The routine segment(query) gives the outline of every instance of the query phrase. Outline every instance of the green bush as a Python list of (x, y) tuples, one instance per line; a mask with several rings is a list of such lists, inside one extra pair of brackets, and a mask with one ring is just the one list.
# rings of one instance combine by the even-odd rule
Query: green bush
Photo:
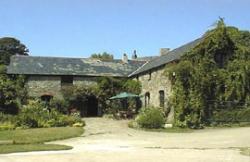
[(43, 104), (38, 101), (30, 101), (28, 104), (28, 105), (23, 106), (23, 107), (17, 117), (16, 125), (19, 127), (26, 127), (33, 128), (42, 127), (46, 127), (44, 126), (45, 124), (47, 128), (46, 122), (52, 117), (48, 110), (45, 108)]
[(138, 115), (135, 120), (139, 127), (144, 128), (162, 128), (165, 123), (165, 120), (163, 111), (159, 108), (148, 107), (150, 108), (145, 108), (141, 109)]
[(212, 119), (213, 122), (220, 123), (227, 123), (244, 122), (250, 122), (250, 108), (246, 108), (248, 109), (228, 110), (223, 110), (216, 112), (215, 111)]
[(132, 120), (128, 122), (128, 127), (131, 128), (138, 128), (139, 127), (136, 121)]
[(67, 114), (69, 110), (68, 111), (69, 106), (69, 102), (65, 101), (67, 100), (61, 99), (53, 98), (50, 102), (49, 106), (56, 109), (58, 111), (64, 114)]
[(15, 116), (14, 115), (6, 114), (0, 112), (0, 123), (9, 122), (14, 122), (15, 120)]
[(0, 129), (4, 129), (11, 128), (11, 130), (13, 125), (13, 129), (17, 127), (20, 128), (36, 128), (51, 127), (72, 126), (76, 123), (82, 123), (82, 125), (85, 125), (84, 121), (82, 121), (79, 115), (80, 114), (74, 114), (70, 116), (62, 114), (55, 109), (53, 109), (49, 110), (44, 107), (44, 104), (38, 101), (31, 101), (26, 105), (24, 106), (18, 115), (14, 116), (4, 114), (0, 114), (0, 123), (4, 123)]
[(250, 122), (250, 108), (246, 108), (248, 109), (243, 109), (240, 111), (238, 111), (237, 116), (237, 120), (240, 122)]

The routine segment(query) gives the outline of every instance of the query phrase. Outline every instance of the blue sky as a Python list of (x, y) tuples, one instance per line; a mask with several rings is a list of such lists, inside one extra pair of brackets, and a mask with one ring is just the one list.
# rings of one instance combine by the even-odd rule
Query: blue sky
[(199, 37), (212, 26), (219, 16), (225, 18), (225, 22), (229, 25), (236, 26), (244, 30), (250, 30), (250, 0), (0, 0), (0, 37), (8, 36), (15, 37), (23, 42), (30, 49), (30, 55), (49, 56), (78, 57), (89, 57), (92, 53), (107, 52), (114, 54), (116, 58), (121, 58), (122, 54), (126, 53), (130, 56), (133, 50), (136, 49), (139, 56), (154, 55), (158, 55), (160, 47), (166, 47), (172, 49)]

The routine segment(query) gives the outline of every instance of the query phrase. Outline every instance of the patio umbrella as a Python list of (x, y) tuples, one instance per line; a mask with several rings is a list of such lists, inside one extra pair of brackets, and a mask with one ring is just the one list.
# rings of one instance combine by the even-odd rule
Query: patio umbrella
[[(111, 100), (120, 99), (122, 104), (123, 109), (128, 108), (128, 98), (137, 98), (141, 96), (134, 94), (126, 92), (122, 92), (124, 93), (121, 93), (117, 95), (110, 98), (109, 99)], [(127, 113), (126, 116), (128, 115)]]
[(126, 92), (122, 92), (124, 93), (121, 93), (117, 95), (110, 98), (108, 98), (112, 100), (115, 99), (120, 99), (133, 98), (139, 97), (139, 95), (134, 94)]

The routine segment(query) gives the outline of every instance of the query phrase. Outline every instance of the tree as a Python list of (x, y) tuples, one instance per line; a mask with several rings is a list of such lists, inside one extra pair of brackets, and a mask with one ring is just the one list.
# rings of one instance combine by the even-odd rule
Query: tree
[(8, 113), (16, 114), (18, 111), (17, 91), (17, 89), (14, 82), (7, 77), (7, 76), (3, 74), (4, 75), (0, 75), (0, 111)]
[(7, 75), (6, 72), (6, 68), (10, 61), (10, 57), (17, 54), (22, 55), (28, 55), (28, 50), (25, 45), (24, 45), (18, 40), (14, 38), (4, 37), (6, 38), (0, 38), (0, 111), (7, 113), (11, 113), (14, 114), (18, 112), (18, 107), (19, 109), (20, 104), (25, 102), (27, 93), (25, 87), (24, 89), (25, 77), (21, 75)]
[(9, 37), (3, 37), (5, 38), (0, 38), (0, 64), (8, 65), (10, 61), (10, 57), (17, 54), (20, 55), (28, 55), (28, 50), (24, 44), (23, 44), (17, 39)]
[(126, 80), (123, 84), (123, 86), (122, 86), (125, 92), (131, 92), (129, 93), (140, 94), (141, 92), (141, 87), (142, 89), (141, 85), (142, 84), (138, 81), (127, 79), (129, 80)]
[(98, 54), (95, 53), (91, 55), (91, 58), (103, 60), (101, 61), (109, 61), (113, 60), (113, 55), (106, 52), (102, 52), (104, 53), (96, 53)]

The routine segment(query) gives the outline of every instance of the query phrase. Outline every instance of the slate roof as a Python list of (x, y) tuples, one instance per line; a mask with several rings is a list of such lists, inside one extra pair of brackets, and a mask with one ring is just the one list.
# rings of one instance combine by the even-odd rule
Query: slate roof
[(196, 46), (196, 45), (202, 41), (202, 38), (199, 38), (180, 47), (173, 50), (162, 56), (158, 57), (155, 58), (149, 61), (128, 76), (134, 76), (145, 72), (150, 70), (164, 65), (175, 60), (179, 60), (183, 54), (184, 55), (187, 52), (192, 48)]
[(122, 77), (126, 77), (144, 64), (145, 64), (145, 61), (135, 61), (131, 60), (126, 64), (121, 61), (122, 60), (103, 61), (87, 58), (74, 58), (52, 57), (48, 57), (26, 56), (12, 56), (10, 64), (8, 67), (7, 72), (9, 74), (13, 74), (36, 75), (65, 75), (88, 76), (107, 76)]
[(158, 57), (160, 56), (146, 56), (144, 57), (139, 57), (133, 60), (140, 61), (149, 61)]
[(26, 56), (12, 56), (11, 59), (10, 64), (7, 69), (7, 73), (10, 74), (38, 75), (65, 75), (88, 76), (102, 76), (125, 77), (130, 77), (146, 72), (150, 70), (164, 65), (168, 63), (178, 59), (192, 48), (202, 41), (202, 37), (173, 50), (162, 56), (155, 57), (148, 61), (137, 59), (139, 60), (131, 60), (126, 64), (119, 60), (105, 61), (101, 61), (96, 59), (86, 58), (74, 58), (52, 57)]

